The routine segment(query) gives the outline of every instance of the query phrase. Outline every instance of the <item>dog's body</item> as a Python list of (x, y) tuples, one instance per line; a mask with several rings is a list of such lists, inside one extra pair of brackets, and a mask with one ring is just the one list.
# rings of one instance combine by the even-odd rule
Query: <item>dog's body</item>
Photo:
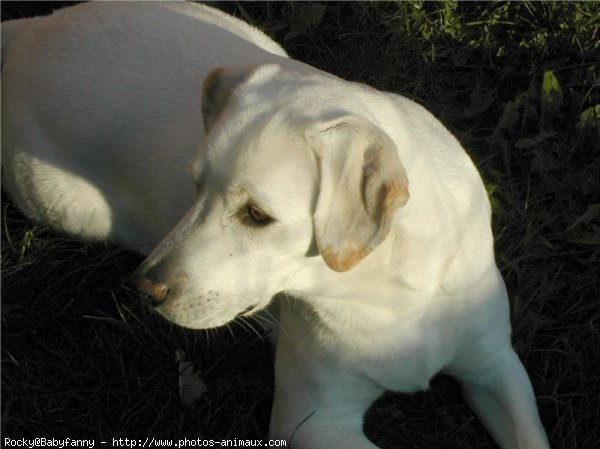
[[(214, 9), (185, 4), (159, 5), (149, 8), (127, 2), (119, 4), (70, 8), (50, 16), (3, 23), (3, 54), (6, 58), (2, 74), (3, 85), (2, 156), (5, 169), (4, 186), (27, 216), (78, 236), (94, 239), (108, 238), (145, 254), (158, 244), (193, 202), (195, 189), (187, 174), (204, 135), (200, 105), (202, 82), (212, 68), (273, 59), (275, 53), (285, 56), (285, 51), (256, 30)], [(37, 92), (44, 92), (35, 99), (35, 111), (21, 110)], [(213, 52), (198, 52), (197, 43), (220, 50)]]
[(495, 265), (488, 198), (476, 168), (451, 134), (423, 108), (401, 97), (338, 79), (287, 57), (280, 47), (249, 26), (207, 7), (187, 4), (89, 4), (74, 7), (50, 17), (3, 24), (2, 133), (4, 187), (27, 216), (82, 238), (110, 239), (146, 254), (162, 240), (139, 270), (139, 288), (158, 303), (158, 310), (171, 321), (193, 328), (210, 328), (265, 307), (280, 292), (298, 299), (279, 298), (281, 332), (277, 343), (275, 396), (270, 436), (289, 439), (298, 448), (374, 448), (362, 432), (362, 415), (385, 389), (408, 392), (427, 388), (430, 377), (443, 370), (460, 379), (468, 400), (502, 448), (548, 448), (527, 375), (511, 347), (508, 305), (504, 283)]

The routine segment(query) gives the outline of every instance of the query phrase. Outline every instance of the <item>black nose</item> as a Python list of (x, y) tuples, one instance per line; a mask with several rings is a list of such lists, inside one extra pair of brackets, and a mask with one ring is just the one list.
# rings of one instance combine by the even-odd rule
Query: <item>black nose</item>
[(144, 299), (151, 305), (156, 307), (163, 303), (167, 297), (169, 290), (167, 286), (159, 282), (157, 282), (145, 277), (137, 277), (136, 281), (134, 281), (137, 289), (142, 295), (143, 299)]

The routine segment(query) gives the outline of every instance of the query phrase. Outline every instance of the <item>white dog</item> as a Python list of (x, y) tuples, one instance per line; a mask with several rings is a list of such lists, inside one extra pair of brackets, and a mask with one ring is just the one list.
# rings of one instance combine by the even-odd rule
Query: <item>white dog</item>
[(271, 437), (291, 440), (292, 447), (304, 449), (375, 448), (362, 431), (363, 413), (384, 390), (411, 392), (427, 388), (431, 377), (442, 370), (461, 381), (466, 399), (503, 449), (539, 449), (548, 447), (528, 377), (510, 343), (509, 309), (504, 283), (495, 265), (488, 199), (478, 172), (455, 138), (426, 110), (403, 97), (345, 81), (288, 58), (279, 46), (246, 24), (213, 9), (195, 4), (91, 3), (71, 7), (48, 17), (2, 23), (2, 135), (4, 186), (20, 209), (29, 217), (81, 238), (113, 240), (146, 254), (158, 244), (139, 270), (138, 287), (156, 303), (158, 311), (171, 321), (192, 328), (211, 328), (266, 307), (278, 292), (281, 330), (276, 351), (276, 389), (270, 428)]

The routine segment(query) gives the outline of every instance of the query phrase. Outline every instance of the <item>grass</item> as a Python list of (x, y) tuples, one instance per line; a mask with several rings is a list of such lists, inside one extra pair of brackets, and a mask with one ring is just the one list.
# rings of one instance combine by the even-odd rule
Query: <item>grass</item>
[[(218, 3), (219, 7), (259, 25), (284, 45), (293, 57), (346, 78), (405, 95), (425, 105), (456, 134), (481, 170), (493, 204), (497, 259), (510, 291), (515, 345), (533, 381), (543, 422), (554, 448), (593, 449), (600, 447), (600, 196), (600, 3), (588, 2), (414, 3), (280, 3)], [(266, 438), (272, 390), (272, 353), (269, 346), (243, 324), (209, 332), (192, 332), (174, 327), (150, 313), (120, 281), (140, 263), (140, 257), (113, 247), (74, 241), (26, 221), (5, 196), (2, 197), (2, 436), (27, 436), (105, 438), (118, 437)], [(369, 410), (365, 426), (368, 435), (384, 448), (488, 448), (495, 447), (462, 400), (454, 381), (439, 375), (428, 392), (411, 395), (386, 395)], [(194, 407), (184, 407), (178, 397), (176, 350), (181, 348), (198, 369), (209, 390)], [(42, 13), (57, 5), (2, 3), (3, 19)]]

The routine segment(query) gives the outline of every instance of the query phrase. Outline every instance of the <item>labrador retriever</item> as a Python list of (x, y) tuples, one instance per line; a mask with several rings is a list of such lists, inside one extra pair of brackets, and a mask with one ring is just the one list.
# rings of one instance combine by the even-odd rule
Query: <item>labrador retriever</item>
[(363, 413), (386, 390), (409, 392), (426, 389), (432, 376), (443, 370), (460, 380), (466, 399), (503, 449), (540, 449), (548, 447), (528, 376), (511, 346), (508, 300), (503, 280), (495, 264), (489, 204), (479, 172), (455, 138), (428, 111), (408, 99), (338, 78), (287, 57), (282, 48), (251, 26), (206, 6), (183, 3), (118, 3), (90, 2), (44, 17), (2, 23), (2, 146), (3, 186), (26, 216), (79, 238), (110, 240), (149, 255), (137, 272), (137, 286), (169, 321), (194, 329), (212, 328), (265, 308), (276, 296), (281, 330), (276, 347), (276, 386), (269, 436), (291, 440), (293, 447), (305, 449), (376, 448), (362, 433)]

